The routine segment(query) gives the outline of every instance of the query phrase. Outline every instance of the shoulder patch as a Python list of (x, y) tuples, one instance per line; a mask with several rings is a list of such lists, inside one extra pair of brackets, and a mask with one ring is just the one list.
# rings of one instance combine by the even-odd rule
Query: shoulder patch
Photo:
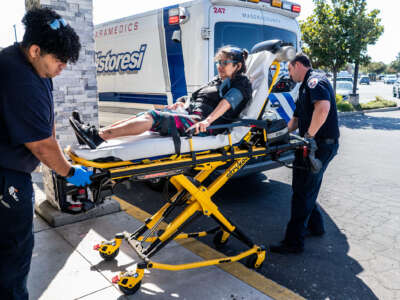
[(314, 77), (308, 80), (308, 87), (312, 89), (315, 88), (319, 81), (320, 80), (316, 77)]

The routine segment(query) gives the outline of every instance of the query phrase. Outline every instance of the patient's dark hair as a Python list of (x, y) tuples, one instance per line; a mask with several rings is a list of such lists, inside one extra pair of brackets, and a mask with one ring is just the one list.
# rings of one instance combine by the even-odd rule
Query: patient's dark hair
[(33, 8), (26, 13), (22, 20), (25, 27), (25, 33), (21, 44), (23, 48), (28, 49), (30, 46), (35, 45), (39, 46), (42, 52), (42, 55), (47, 54), (53, 54), (60, 60), (65, 63), (70, 62), (74, 63), (78, 60), (81, 47), (79, 37), (70, 25), (63, 26), (61, 23), (59, 28), (55, 30), (50, 27), (50, 23), (57, 19), (61, 19), (61, 16), (54, 11), (47, 8)]
[(300, 52), (298, 53), (297, 53), (294, 59), (290, 61), (290, 64), (293, 66), (295, 66), (296, 62), (299, 62), (304, 66), (308, 68), (310, 68), (312, 67), (311, 62), (309, 58), (306, 54)]
[(245, 73), (247, 69), (246, 66), (245, 62), (249, 54), (249, 52), (245, 49), (238, 48), (233, 46), (227, 45), (228, 46), (224, 46), (219, 49), (218, 50), (215, 56), (215, 61), (220, 60), (222, 56), (224, 56), (228, 59), (234, 61), (234, 64), (237, 64), (238, 62), (242, 63), (242, 64), (241, 68), (235, 73), (238, 74)]

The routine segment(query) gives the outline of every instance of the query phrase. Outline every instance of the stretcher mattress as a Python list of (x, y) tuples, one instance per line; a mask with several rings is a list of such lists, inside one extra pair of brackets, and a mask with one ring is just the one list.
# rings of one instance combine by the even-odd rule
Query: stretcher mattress
[[(95, 149), (90, 149), (86, 146), (74, 145), (70, 148), (76, 155), (87, 160), (95, 160), (112, 157), (125, 161), (131, 161), (161, 157), (175, 154), (175, 149), (172, 137), (165, 137), (153, 132), (147, 132), (137, 136), (131, 136), (110, 140), (101, 144)], [(276, 56), (270, 52), (264, 51), (249, 55), (246, 62), (247, 66), (247, 73), (252, 84), (253, 91), (253, 95), (252, 99), (241, 113), (240, 118), (245, 119), (256, 119), (258, 118), (268, 94), (268, 74), (269, 68)], [(202, 137), (193, 136), (193, 151), (204, 151), (217, 149), (229, 145), (229, 139), (227, 134), (220, 134), (219, 135)], [(249, 130), (249, 127), (234, 127), (231, 133), (232, 143), (234, 145), (240, 143)], [(190, 148), (189, 139), (186, 137), (181, 137), (181, 153), (190, 153)]]

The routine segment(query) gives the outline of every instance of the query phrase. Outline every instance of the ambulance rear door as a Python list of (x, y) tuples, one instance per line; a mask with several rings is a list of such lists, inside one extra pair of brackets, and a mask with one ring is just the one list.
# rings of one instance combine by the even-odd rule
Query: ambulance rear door
[(117, 20), (96, 26), (95, 30), (96, 58), (97, 76), (99, 97), (101, 101), (108, 101), (128, 103), (140, 103), (150, 108), (153, 104), (167, 104), (167, 96), (166, 92), (167, 88), (162, 67), (162, 59), (160, 53), (160, 42), (158, 24), (158, 16), (155, 10), (154, 12), (146, 13)]

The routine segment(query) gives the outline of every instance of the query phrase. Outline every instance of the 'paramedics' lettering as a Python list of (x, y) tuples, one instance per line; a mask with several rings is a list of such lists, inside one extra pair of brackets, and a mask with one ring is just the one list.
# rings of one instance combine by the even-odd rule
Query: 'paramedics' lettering
[(106, 72), (124, 72), (137, 71), (141, 69), (142, 64), (144, 56), (147, 46), (147, 44), (142, 44), (139, 51), (126, 52), (118, 53), (113, 54), (111, 49), (104, 56), (101, 50), (96, 53), (96, 65), (97, 73), (100, 74)]
[(137, 31), (139, 28), (139, 22), (135, 22), (125, 23), (99, 29), (94, 32), (95, 38), (99, 38), (106, 37), (110, 35), (120, 35), (124, 33), (128, 33), (133, 31)]

